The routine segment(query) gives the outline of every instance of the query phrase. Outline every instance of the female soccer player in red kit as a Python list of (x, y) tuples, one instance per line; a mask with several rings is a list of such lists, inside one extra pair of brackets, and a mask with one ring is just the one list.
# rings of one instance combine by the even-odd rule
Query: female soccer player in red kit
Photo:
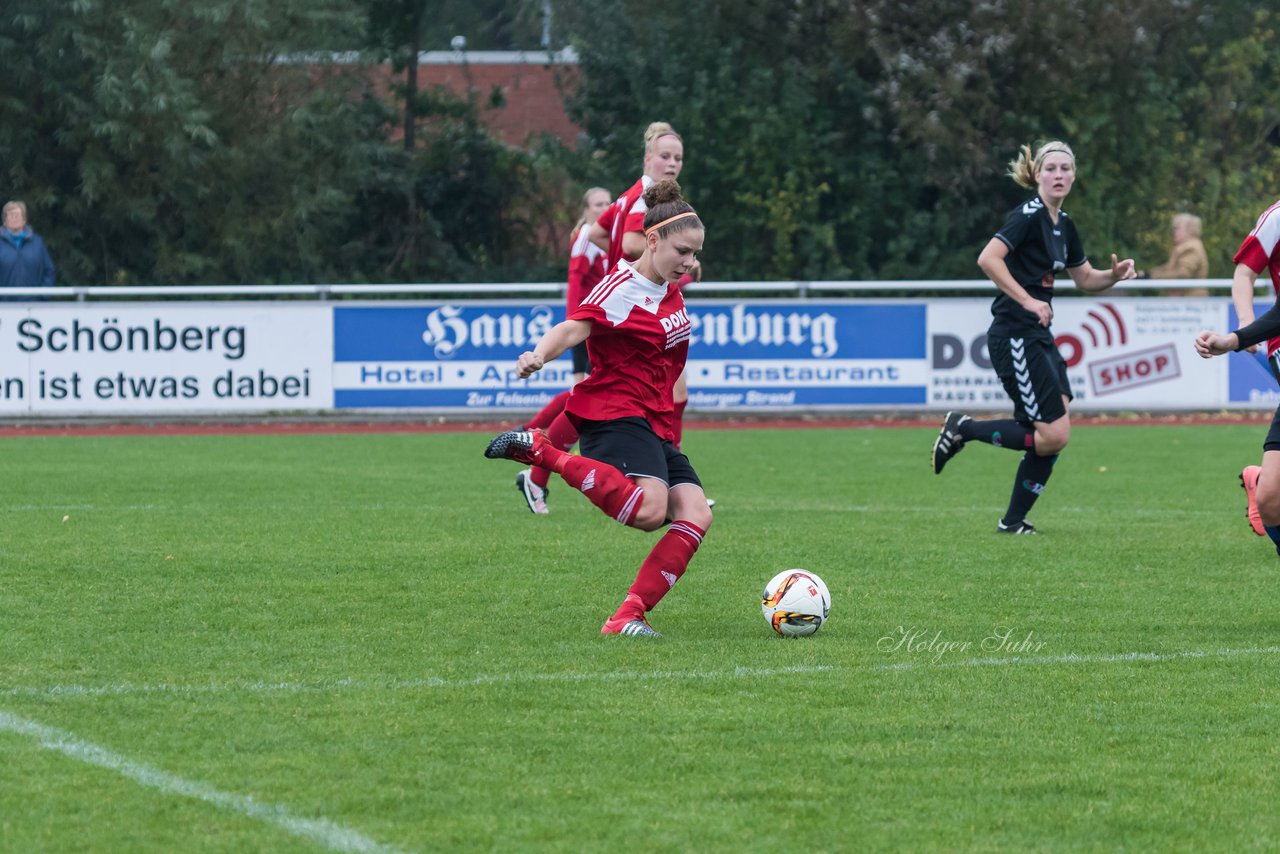
[[(643, 196), (645, 190), (655, 182), (667, 178), (678, 179), (684, 164), (683, 139), (668, 122), (653, 122), (646, 128), (642, 176), (602, 214), (591, 231), (591, 239), (607, 252), (606, 270), (613, 272), (620, 260), (634, 261), (645, 247), (643, 231), (646, 208)], [(673, 390), (675, 413), (673, 425), (676, 448), (681, 447), (683, 414), (688, 398), (687, 381), (682, 373)], [(701, 264), (696, 262), (675, 286), (680, 287), (701, 279)]]
[[(1233, 259), (1236, 265), (1233, 277), (1232, 294), (1240, 328), (1227, 336), (1205, 331), (1196, 340), (1197, 353), (1206, 358), (1234, 350), (1254, 350), (1265, 341), (1269, 365), (1275, 370), (1280, 361), (1280, 280), (1280, 200), (1260, 213), (1254, 228), (1246, 237)], [(1280, 409), (1278, 409), (1263, 447), (1262, 465), (1247, 465), (1239, 476), (1248, 498), (1246, 515), (1255, 534), (1270, 536), (1280, 555)], [(1276, 298), (1276, 305), (1260, 318), (1255, 318), (1253, 299), (1257, 279), (1263, 271), (1268, 271)]]
[[(605, 188), (593, 187), (584, 194), (582, 213), (571, 235), (566, 300), (567, 312), (572, 312), (606, 274), (606, 253), (588, 239), (591, 227), (611, 204), (610, 194)], [(573, 387), (558, 394), (525, 425), (523, 429), (544, 429), (555, 444), (566, 451), (577, 442), (577, 429), (563, 415), (563, 410)], [(547, 498), (550, 470), (539, 466), (517, 473), (515, 481), (531, 512), (542, 515), (548, 513)], [(584, 342), (573, 348), (574, 383), (581, 382), (591, 367)]]
[(634, 265), (622, 261), (570, 315), (517, 360), (517, 373), (525, 378), (581, 341), (587, 341), (593, 371), (575, 387), (565, 409), (580, 429), (580, 456), (561, 451), (540, 431), (508, 431), (491, 440), (484, 455), (549, 467), (614, 520), (647, 531), (658, 530), (670, 519), (671, 525), (646, 558), (620, 607), (603, 625), (601, 633), (660, 638), (645, 618), (685, 571), (713, 519), (699, 479), (687, 457), (674, 448), (672, 388), (685, 365), (691, 328), (680, 290), (672, 284), (689, 271), (704, 243), (704, 226), (674, 180), (662, 180), (645, 191), (644, 250)]

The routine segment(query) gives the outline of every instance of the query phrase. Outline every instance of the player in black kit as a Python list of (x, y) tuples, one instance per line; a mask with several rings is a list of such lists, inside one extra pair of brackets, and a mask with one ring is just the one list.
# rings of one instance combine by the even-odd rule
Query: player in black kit
[(933, 448), (932, 461), (935, 474), (971, 440), (1022, 452), (1007, 513), (996, 526), (999, 533), (1018, 534), (1038, 533), (1025, 518), (1049, 478), (1058, 455), (1069, 442), (1070, 425), (1068, 407), (1072, 397), (1065, 364), (1051, 333), (1053, 287), (1057, 273), (1065, 269), (1078, 289), (1095, 294), (1136, 276), (1133, 259), (1119, 261), (1113, 253), (1109, 270), (1094, 269), (1085, 256), (1078, 233), (1062, 205), (1076, 178), (1074, 153), (1066, 143), (1051, 140), (1034, 152), (1026, 145), (1010, 165), (1009, 175), (1022, 187), (1038, 190), (1036, 196), (1015, 208), (978, 257), (979, 266), (1001, 291), (992, 304), (993, 321), (988, 331), (988, 347), (993, 366), (1014, 406), (1014, 418), (978, 421), (956, 410), (947, 414)]

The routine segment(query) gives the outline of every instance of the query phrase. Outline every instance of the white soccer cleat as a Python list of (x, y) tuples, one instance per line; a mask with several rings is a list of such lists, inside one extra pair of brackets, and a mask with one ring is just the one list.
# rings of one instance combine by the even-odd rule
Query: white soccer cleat
[(522, 493), (531, 512), (538, 515), (547, 515), (549, 511), (546, 501), (549, 490), (534, 483), (531, 476), (533, 470), (523, 470), (516, 475), (515, 484), (518, 490)]

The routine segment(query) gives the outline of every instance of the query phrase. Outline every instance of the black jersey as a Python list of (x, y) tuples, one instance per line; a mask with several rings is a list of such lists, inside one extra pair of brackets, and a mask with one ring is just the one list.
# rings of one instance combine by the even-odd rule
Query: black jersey
[[(1081, 265), (1087, 260), (1073, 222), (1065, 211), (1060, 211), (1057, 224), (1053, 222), (1042, 200), (1037, 196), (1012, 210), (1001, 228), (994, 236), (1009, 247), (1005, 262), (1012, 277), (1034, 298), (1048, 303), (1052, 301), (1055, 275), (1060, 271)], [(1012, 327), (1041, 328), (1035, 314), (1025, 309), (1002, 291), (994, 301), (991, 309), (994, 317)]]

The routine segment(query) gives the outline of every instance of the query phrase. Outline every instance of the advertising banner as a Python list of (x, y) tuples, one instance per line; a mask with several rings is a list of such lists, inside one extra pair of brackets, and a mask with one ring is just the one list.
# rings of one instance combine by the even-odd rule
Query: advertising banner
[(0, 305), (0, 415), (204, 413), (331, 408), (330, 367), (333, 347), (328, 307), (314, 304), (216, 303), (101, 303)]
[[(1205, 328), (1224, 331), (1226, 302), (1220, 299), (1102, 298), (1056, 298), (1052, 328), (1057, 346), (1067, 363), (1073, 396), (1072, 409), (1084, 410), (1221, 408), (1227, 405), (1227, 359), (1202, 360), (1193, 350), (1194, 337)], [(929, 408), (1009, 408), (1008, 398), (993, 371), (986, 347), (986, 331), (991, 322), (990, 300), (952, 299), (930, 303), (928, 318), (930, 345)]]
[(567, 353), (524, 381), (515, 375), (514, 364), (519, 353), (532, 348), (544, 334), (563, 318), (564, 306), (501, 301), (473, 303), (334, 307), (333, 314), (334, 363), (333, 370), (334, 404), (336, 408), (426, 408), (452, 410), (538, 409), (573, 382), (572, 360)]
[[(1245, 352), (1227, 354), (1224, 360), (1228, 362), (1229, 378), (1228, 382), (1229, 406), (1236, 408), (1274, 408), (1280, 405), (1280, 386), (1267, 359), (1267, 344), (1258, 346), (1258, 352), (1252, 354)], [(1228, 332), (1237, 328), (1239, 324), (1238, 316), (1233, 305), (1229, 304), (1227, 321), (1220, 327), (1215, 327), (1215, 331)], [(1272, 307), (1273, 303), (1255, 303), (1255, 317), (1260, 316)]]
[[(0, 303), (0, 416), (142, 415), (397, 409), (485, 416), (536, 410), (573, 382), (571, 359), (565, 354), (526, 381), (515, 376), (514, 360), (564, 317), (562, 304), (511, 300), (476, 302), (313, 303), (297, 302)], [(986, 297), (925, 300), (694, 300), (688, 305), (692, 328), (688, 373), (691, 411), (799, 413), (807, 411), (1007, 409), (1011, 406), (991, 367), (986, 345), (990, 301)], [(1056, 299), (1053, 333), (1067, 364), (1076, 410), (1271, 409), (1280, 403), (1280, 388), (1261, 357), (1245, 353), (1203, 361), (1191, 346), (1201, 329), (1231, 330), (1237, 323), (1228, 298), (1134, 298), (1106, 295)]]
[[(688, 306), (693, 329), (688, 369), (691, 409), (762, 410), (924, 406), (928, 381), (925, 305), (919, 302), (699, 301)], [(570, 357), (565, 355), (524, 381), (512, 370), (516, 358), (562, 318), (564, 309), (541, 304), (490, 302), (413, 306), (339, 306), (334, 309), (334, 399), (336, 407), (423, 407), (470, 410), (538, 408), (573, 381)]]

